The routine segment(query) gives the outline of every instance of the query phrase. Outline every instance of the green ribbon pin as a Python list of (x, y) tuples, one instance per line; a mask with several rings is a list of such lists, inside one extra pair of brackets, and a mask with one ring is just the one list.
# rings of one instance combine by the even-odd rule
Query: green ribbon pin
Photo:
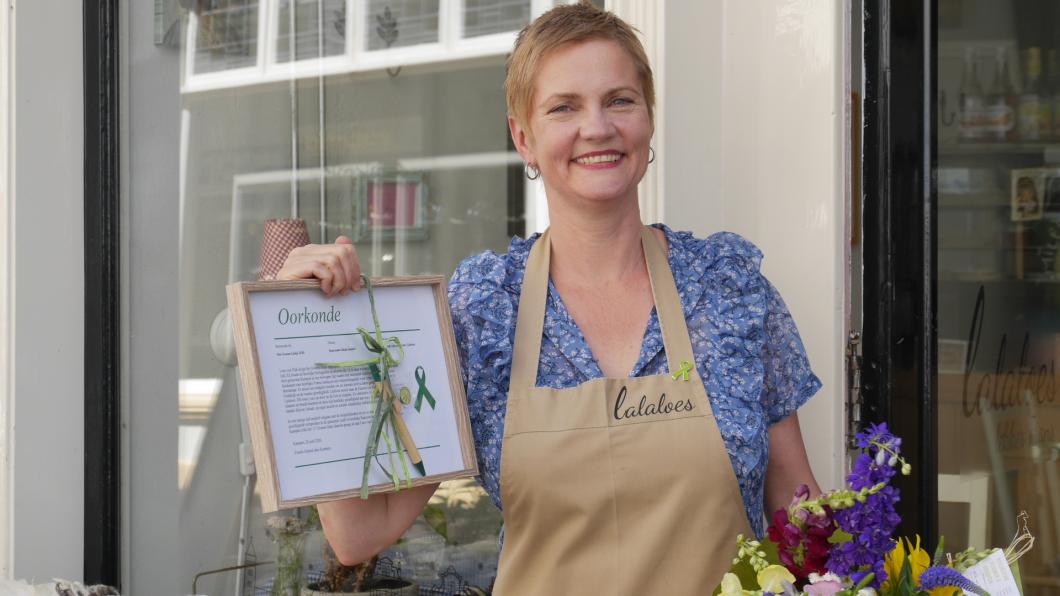
[(692, 370), (693, 366), (692, 362), (686, 360), (681, 362), (681, 367), (677, 371), (672, 374), (672, 379), (677, 381), (680, 376), (682, 381), (689, 381), (689, 374)]
[(432, 411), (436, 406), (436, 402), (432, 395), (426, 386), (426, 376), (425, 371), (422, 366), (417, 366), (414, 373), (415, 379), (418, 385), (418, 391), (414, 407), (418, 413), (421, 409), (423, 400), (426, 399)]

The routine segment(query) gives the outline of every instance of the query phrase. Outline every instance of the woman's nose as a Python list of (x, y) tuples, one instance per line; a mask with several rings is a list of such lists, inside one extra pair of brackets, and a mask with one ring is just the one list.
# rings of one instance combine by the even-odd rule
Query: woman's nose
[(592, 140), (595, 139), (606, 138), (614, 134), (615, 128), (610, 116), (604, 108), (592, 108), (584, 111), (580, 131), (583, 138)]

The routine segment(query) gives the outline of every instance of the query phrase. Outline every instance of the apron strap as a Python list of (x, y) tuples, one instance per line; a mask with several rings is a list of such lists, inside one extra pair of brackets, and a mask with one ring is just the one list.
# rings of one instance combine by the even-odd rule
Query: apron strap
[(681, 302), (667, 257), (648, 226), (643, 226), (641, 232), (642, 243), (659, 321), (669, 370), (674, 375), (681, 367), (681, 363), (686, 361), (694, 364), (693, 352)]
[(510, 381), (510, 387), (534, 387), (536, 384), (549, 279), (550, 250), (549, 229), (546, 229), (532, 246), (526, 264), (521, 292), (517, 310), (517, 320)]
[[(517, 312), (517, 321), (510, 382), (511, 387), (536, 387), (548, 287), (550, 256), (549, 229), (534, 242), (527, 260)], [(693, 353), (681, 302), (667, 258), (648, 226), (642, 226), (641, 239), (651, 286), (662, 333), (664, 346), (670, 372), (675, 375), (685, 361), (694, 363)]]

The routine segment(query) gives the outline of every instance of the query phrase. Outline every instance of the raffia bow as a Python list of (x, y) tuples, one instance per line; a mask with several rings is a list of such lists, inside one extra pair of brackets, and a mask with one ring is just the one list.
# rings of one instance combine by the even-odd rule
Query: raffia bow
[[(362, 327), (357, 328), (366, 349), (376, 356), (362, 359), (317, 364), (321, 366), (342, 368), (369, 366), (375, 381), (373, 392), (374, 410), (365, 453), (360, 495), (363, 500), (368, 498), (368, 478), (372, 460), (376, 459), (380, 438), (386, 443), (391, 468), (381, 467), (394, 484), (395, 491), (401, 489), (401, 480), (395, 471), (394, 453), (397, 454), (406, 488), (411, 488), (411, 478), (405, 453), (397, 444), (397, 430), (394, 420), (393, 400), (398, 398), (390, 386), (390, 368), (399, 365), (405, 358), (404, 347), (397, 336), (383, 337), (376, 309), (372, 284), (367, 276), (361, 275), (363, 285), (368, 294), (375, 331)], [(403, 388), (402, 394), (407, 394), (407, 389)]]

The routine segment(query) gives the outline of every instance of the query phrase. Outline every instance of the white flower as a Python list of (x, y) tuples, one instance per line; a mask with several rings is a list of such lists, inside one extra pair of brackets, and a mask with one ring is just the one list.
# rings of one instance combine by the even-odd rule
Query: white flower
[(721, 592), (723, 596), (743, 596), (743, 592), (742, 585), (738, 577), (731, 572), (724, 575), (721, 584)]
[(865, 587), (858, 590), (857, 596), (877, 596), (877, 593), (874, 588), (869, 587)]
[(822, 575), (812, 572), (807, 576), (811, 584), (830, 581), (842, 584), (841, 578), (832, 572), (828, 572)]

